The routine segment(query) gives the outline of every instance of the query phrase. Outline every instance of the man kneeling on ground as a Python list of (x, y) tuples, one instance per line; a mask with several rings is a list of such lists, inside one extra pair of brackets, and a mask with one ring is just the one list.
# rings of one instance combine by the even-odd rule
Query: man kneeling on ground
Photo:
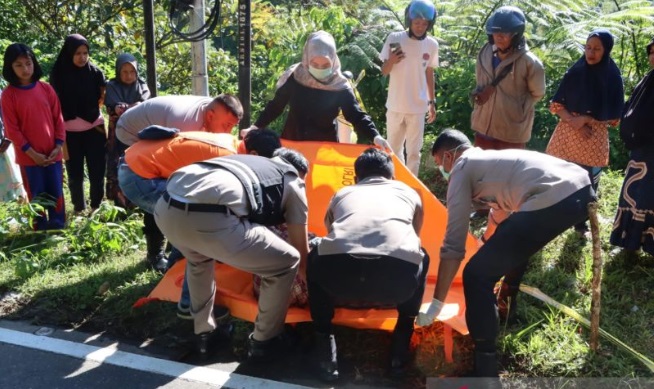
[(391, 157), (384, 152), (371, 147), (357, 158), (354, 165), (356, 184), (342, 189), (334, 195), (328, 207), (324, 222), (329, 233), (309, 254), (307, 272), (310, 310), (317, 336), (316, 355), (320, 378), (331, 382), (338, 378), (336, 343), (332, 330), (332, 322), (335, 306), (366, 308), (397, 306), (398, 320), (392, 336), (391, 355), (391, 374), (400, 375), (409, 361), (410, 340), (413, 333), (414, 321), (419, 311), (425, 286), (425, 279), (429, 264), (429, 257), (421, 248), (419, 235), (423, 220), (422, 202), (417, 192), (404, 183), (394, 180), (394, 167)]

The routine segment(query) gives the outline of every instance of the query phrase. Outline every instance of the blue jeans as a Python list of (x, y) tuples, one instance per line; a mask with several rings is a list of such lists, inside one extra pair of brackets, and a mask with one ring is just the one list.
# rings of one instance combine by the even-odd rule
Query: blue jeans
[(129, 166), (121, 160), (118, 170), (118, 179), (120, 187), (124, 194), (130, 201), (149, 214), (153, 214), (154, 206), (159, 198), (165, 190), (167, 180), (163, 178), (156, 178), (150, 179), (144, 178), (133, 172)]
[(61, 162), (57, 162), (47, 166), (21, 166), (21, 169), (27, 179), (25, 186), (29, 195), (30, 200), (39, 195), (47, 195), (51, 200), (55, 201), (55, 206), (50, 207), (46, 210), (47, 216), (43, 214), (34, 219), (34, 229), (39, 230), (60, 229), (64, 228), (65, 222), (65, 209), (63, 189), (63, 166)]
[[(186, 307), (190, 307), (190, 294), (186, 274), (186, 270), (185, 272), (184, 279), (182, 287), (182, 290), (179, 302), (181, 306), (182, 305)], [(183, 254), (173, 247), (168, 257), (169, 265), (170, 267), (179, 260), (183, 258)]]
[(184, 306), (186, 307), (190, 307), (191, 303), (190, 298), (190, 294), (186, 273), (185, 274), (184, 279), (182, 287), (182, 290), (179, 302), (179, 304)]

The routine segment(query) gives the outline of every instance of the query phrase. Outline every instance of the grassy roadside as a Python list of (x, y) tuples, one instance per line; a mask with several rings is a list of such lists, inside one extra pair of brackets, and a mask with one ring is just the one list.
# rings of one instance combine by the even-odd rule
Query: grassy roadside
[[(191, 330), (191, 325), (176, 318), (174, 303), (152, 303), (138, 309), (131, 309), (132, 304), (140, 297), (146, 296), (161, 277), (143, 264), (144, 248), (139, 214), (126, 214), (106, 203), (92, 215), (72, 218), (71, 227), (59, 233), (47, 234), (29, 232), (21, 221), (30, 211), (13, 204), (0, 204), (0, 250), (7, 257), (0, 260), (0, 318), (29, 320), (33, 323), (102, 330), (119, 337), (142, 341), (155, 337), (174, 348)], [(518, 311), (519, 323), (501, 330), (502, 365), (509, 377), (653, 377), (652, 373), (626, 353), (603, 341), (597, 355), (588, 349), (588, 332), (567, 316), (522, 293)], [(601, 327), (648, 357), (654, 358), (654, 303), (652, 287), (654, 280), (654, 258), (643, 256), (632, 258), (611, 250), (608, 238), (622, 180), (621, 173), (609, 172), (602, 177), (600, 207), (602, 238), (605, 264)], [(382, 386), (418, 387), (424, 384), (424, 377), (463, 374), (471, 365), (470, 356), (471, 344), (468, 337), (455, 336), (455, 364), (444, 363), (440, 324), (431, 328), (418, 330), (414, 340), (417, 348), (415, 365), (408, 378), (400, 382), (383, 379), (389, 341), (388, 334), (377, 331), (366, 331), (338, 328), (339, 355), (355, 367), (347, 373), (349, 381)], [(591, 248), (570, 231), (558, 238), (532, 259), (525, 283), (539, 288), (555, 299), (573, 308), (587, 317), (590, 304)], [(422, 178), (440, 198), (444, 197), (443, 183), (434, 168), (427, 163)], [(244, 340), (251, 327), (248, 323), (237, 323), (233, 351), (240, 359), (244, 354)]]

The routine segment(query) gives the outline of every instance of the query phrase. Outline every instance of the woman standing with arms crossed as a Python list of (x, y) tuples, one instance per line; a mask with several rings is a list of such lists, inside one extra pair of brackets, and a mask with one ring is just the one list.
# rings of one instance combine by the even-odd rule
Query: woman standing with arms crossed
[(84, 211), (86, 207), (83, 186), (85, 160), (87, 165), (90, 184), (90, 205), (92, 209), (98, 208), (104, 196), (105, 153), (106, 135), (103, 116), (99, 110), (103, 103), (106, 81), (103, 72), (89, 61), (89, 43), (82, 35), (72, 34), (66, 38), (50, 75), (50, 80), (60, 100), (67, 134), (66, 143), (69, 157), (66, 163), (68, 182), (72, 202), (76, 213)]

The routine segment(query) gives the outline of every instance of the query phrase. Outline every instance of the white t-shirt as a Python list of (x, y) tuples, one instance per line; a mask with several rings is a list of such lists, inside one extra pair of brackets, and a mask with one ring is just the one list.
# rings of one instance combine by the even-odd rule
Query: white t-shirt
[(439, 67), (439, 46), (437, 41), (429, 35), (423, 40), (411, 39), (406, 31), (400, 31), (389, 34), (380, 53), (380, 60), (387, 61), (390, 55), (390, 43), (399, 43), (405, 55), (404, 59), (394, 65), (390, 73), (390, 77), (386, 107), (390, 111), (413, 114), (423, 114), (427, 112), (429, 99), (426, 76), (426, 69)]

